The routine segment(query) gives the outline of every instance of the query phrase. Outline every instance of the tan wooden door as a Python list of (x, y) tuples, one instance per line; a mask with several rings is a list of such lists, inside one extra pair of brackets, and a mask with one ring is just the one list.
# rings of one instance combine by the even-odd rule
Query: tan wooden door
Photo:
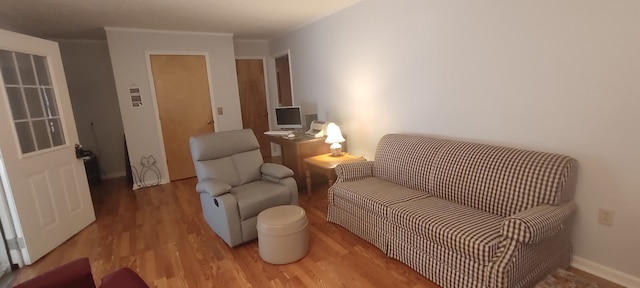
[(170, 181), (188, 178), (195, 176), (195, 171), (190, 152), (189, 140), (191, 136), (214, 132), (213, 117), (205, 55), (151, 55), (150, 59), (157, 103), (161, 125)]
[(263, 60), (259, 59), (237, 59), (236, 64), (239, 93), (243, 123), (243, 127), (252, 129), (259, 141), (263, 157), (271, 157), (270, 143), (263, 133), (269, 129), (264, 73)]

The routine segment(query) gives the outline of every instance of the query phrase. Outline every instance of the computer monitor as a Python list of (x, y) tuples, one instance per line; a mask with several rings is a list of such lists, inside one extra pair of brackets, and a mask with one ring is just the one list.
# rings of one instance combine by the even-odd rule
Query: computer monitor
[(283, 129), (298, 129), (303, 128), (300, 106), (283, 106), (275, 108), (276, 118), (276, 124), (278, 128)]

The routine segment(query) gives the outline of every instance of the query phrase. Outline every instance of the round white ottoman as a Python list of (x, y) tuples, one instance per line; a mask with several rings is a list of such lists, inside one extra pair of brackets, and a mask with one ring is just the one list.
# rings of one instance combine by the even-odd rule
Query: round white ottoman
[(307, 254), (309, 246), (308, 231), (308, 222), (305, 211), (301, 207), (294, 205), (283, 205), (269, 208), (259, 213), (257, 221), (259, 253), (262, 259), (267, 262), (273, 264), (285, 264), (294, 262), (302, 258)]

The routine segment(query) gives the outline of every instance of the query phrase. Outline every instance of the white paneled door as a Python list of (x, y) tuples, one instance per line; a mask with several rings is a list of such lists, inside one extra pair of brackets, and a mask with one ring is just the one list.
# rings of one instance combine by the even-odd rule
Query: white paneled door
[(17, 240), (25, 264), (31, 264), (96, 220), (82, 159), (75, 158), (75, 148), (78, 138), (58, 45), (54, 42), (7, 31), (0, 30), (0, 173), (17, 236)]

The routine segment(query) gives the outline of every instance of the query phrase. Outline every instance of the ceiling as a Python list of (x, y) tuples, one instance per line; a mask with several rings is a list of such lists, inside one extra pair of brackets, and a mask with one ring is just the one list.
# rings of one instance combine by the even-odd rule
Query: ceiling
[(0, 28), (45, 38), (60, 39), (106, 39), (103, 27), (116, 27), (167, 30), (223, 33), (233, 33), (235, 39), (270, 39), (354, 4), (361, 0), (37, 0), (0, 0)]

